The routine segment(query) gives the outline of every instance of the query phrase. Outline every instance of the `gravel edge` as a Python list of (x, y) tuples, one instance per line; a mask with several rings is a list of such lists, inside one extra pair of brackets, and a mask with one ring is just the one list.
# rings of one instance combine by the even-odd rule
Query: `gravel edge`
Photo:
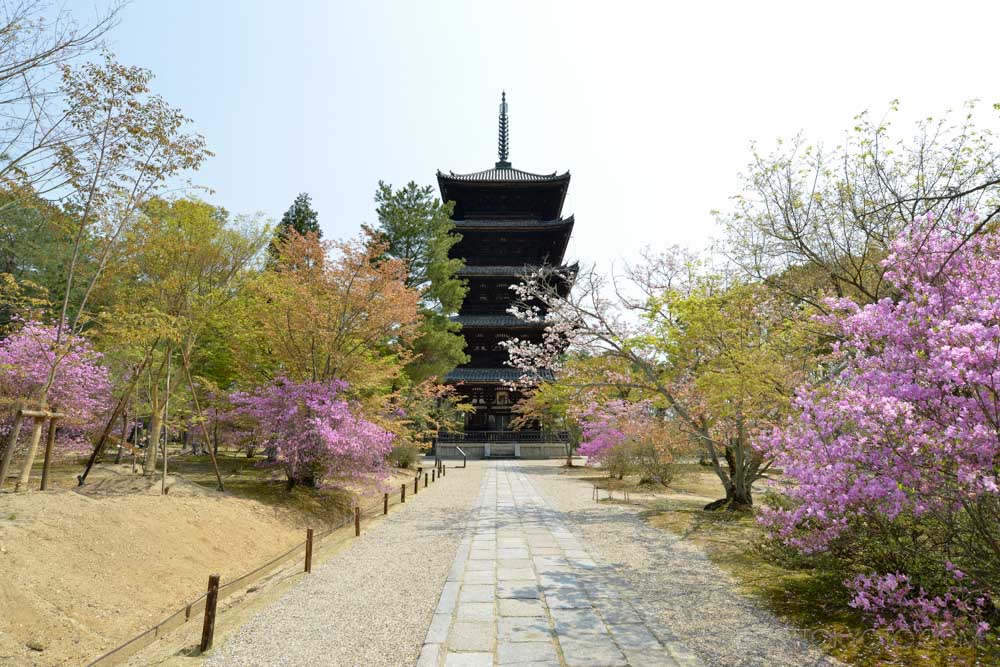
[(304, 664), (393, 666), (415, 663), (480, 485), (484, 466), (471, 461), (465, 470), (449, 467), (447, 476), (414, 498), (408, 495), (406, 509), (390, 515), (364, 532), (351, 546), (318, 567), (271, 606), (254, 616), (206, 661), (206, 665), (299, 665)]

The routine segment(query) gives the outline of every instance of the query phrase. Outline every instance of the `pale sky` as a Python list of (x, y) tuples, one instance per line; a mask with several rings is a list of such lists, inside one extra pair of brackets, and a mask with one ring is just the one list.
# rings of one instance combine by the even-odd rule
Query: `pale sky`
[[(263, 212), (277, 219), (301, 190), (311, 193), (326, 237), (355, 236), (361, 223), (374, 221), (372, 198), (378, 179), (436, 185), (435, 170), (467, 172), (490, 168), (496, 160), (497, 108), (501, 89), (506, 89), (510, 106), (511, 161), (516, 168), (543, 173), (568, 170), (573, 174), (564, 213), (577, 215), (569, 256), (590, 263), (632, 256), (641, 246), (702, 245), (716, 233), (711, 209), (727, 209), (755, 138), (764, 148), (799, 131), (835, 144), (863, 109), (880, 116), (895, 97), (913, 117), (935, 115), (978, 97), (984, 109), (1000, 99), (997, 51), (1000, 2), (628, 2), (393, 1), (133, 0), (110, 40), (122, 61), (154, 70), (154, 88), (191, 117), (216, 154), (193, 180), (216, 191), (208, 199), (237, 213)], [(70, 0), (68, 6), (83, 15), (93, 11), (95, 0)]]

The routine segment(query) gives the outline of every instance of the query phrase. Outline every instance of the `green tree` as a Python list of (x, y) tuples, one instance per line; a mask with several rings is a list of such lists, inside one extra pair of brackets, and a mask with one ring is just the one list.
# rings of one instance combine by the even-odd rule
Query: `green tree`
[(150, 415), (150, 442), (144, 462), (144, 475), (154, 473), (161, 431), (170, 397), (184, 385), (185, 376), (180, 367), (183, 358), (192, 359), (195, 373), (215, 383), (232, 381), (230, 350), (218, 343), (219, 333), (232, 328), (238, 310), (232, 306), (255, 273), (255, 261), (264, 246), (267, 234), (256, 219), (238, 218), (232, 221), (224, 210), (194, 199), (163, 200), (158, 198), (148, 202), (126, 238), (127, 253), (108, 277), (110, 297), (115, 308), (105, 311), (101, 334), (107, 349), (115, 354), (136, 355), (151, 349), (151, 360), (144, 378), (146, 406)]
[(463, 265), (462, 260), (449, 257), (449, 250), (462, 238), (454, 232), (455, 225), (451, 218), (453, 207), (451, 203), (442, 204), (434, 195), (431, 186), (422, 187), (412, 182), (399, 189), (380, 181), (375, 197), (379, 222), (377, 229), (371, 230), (375, 237), (386, 245), (386, 256), (405, 261), (408, 268), (407, 285), (420, 293), (423, 320), (421, 332), (412, 346), (416, 355), (407, 367), (407, 376), (414, 382), (443, 375), (468, 359), (464, 352), (465, 341), (460, 332), (460, 326), (449, 318), (459, 310), (467, 291), (466, 283), (457, 277), (457, 272)]
[(310, 194), (303, 192), (298, 195), (290, 207), (281, 218), (269, 247), (269, 254), (272, 260), (277, 258), (279, 245), (288, 238), (289, 232), (293, 230), (303, 236), (314, 233), (318, 238), (322, 238), (322, 232), (319, 225), (317, 212), (312, 208)]
[[(890, 124), (898, 106), (894, 101), (885, 117), (875, 123), (867, 112), (856, 117), (843, 142), (833, 147), (811, 144), (801, 134), (766, 153), (754, 146), (752, 160), (742, 176), (742, 192), (733, 198), (733, 207), (716, 215), (727, 232), (722, 249), (752, 279), (825, 311), (824, 296), (848, 297), (863, 305), (892, 295), (894, 288), (883, 276), (890, 267), (883, 264), (893, 239), (916, 218), (933, 213), (936, 225), (951, 226), (967, 240), (995, 223), (1000, 213), (1000, 142), (990, 130), (974, 125), (975, 105), (970, 102), (960, 114), (948, 113), (939, 118), (928, 118), (899, 133)], [(951, 214), (964, 210), (978, 212), (977, 222), (959, 226)]]

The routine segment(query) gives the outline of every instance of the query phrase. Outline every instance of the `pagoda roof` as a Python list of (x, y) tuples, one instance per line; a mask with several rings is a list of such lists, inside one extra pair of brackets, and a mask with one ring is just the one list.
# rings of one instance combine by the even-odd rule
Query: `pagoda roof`
[[(525, 375), (521, 370), (509, 367), (499, 368), (486, 368), (458, 367), (444, 377), (446, 382), (472, 382), (491, 383), (514, 382), (521, 380)], [(550, 381), (555, 378), (551, 372), (543, 369), (537, 375), (537, 379), (541, 381)]]
[(439, 170), (437, 174), (439, 182), (468, 182), (480, 184), (492, 184), (549, 183), (558, 183), (564, 181), (568, 182), (570, 178), (569, 170), (559, 175), (556, 171), (549, 174), (538, 174), (517, 169), (499, 162), (494, 168), (466, 174), (457, 174), (451, 170), (447, 175)]
[(490, 265), (466, 265), (457, 271), (458, 276), (488, 276), (519, 277), (537, 270), (539, 266), (527, 265), (506, 266)]
[[(460, 276), (488, 276), (511, 277), (519, 277), (536, 271), (542, 267), (534, 265), (517, 265), (513, 266), (499, 265), (467, 265), (458, 270), (457, 274)], [(578, 270), (578, 266), (575, 262), (574, 264), (557, 267), (553, 267), (575, 274)]]
[(459, 323), (465, 328), (494, 328), (498, 327), (509, 328), (540, 328), (544, 326), (544, 322), (524, 320), (512, 315), (460, 315), (451, 317), (451, 321)]
[(496, 229), (500, 230), (521, 229), (532, 231), (554, 229), (572, 229), (574, 222), (574, 215), (567, 218), (560, 218), (552, 220), (524, 219), (476, 219), (454, 220), (457, 229)]

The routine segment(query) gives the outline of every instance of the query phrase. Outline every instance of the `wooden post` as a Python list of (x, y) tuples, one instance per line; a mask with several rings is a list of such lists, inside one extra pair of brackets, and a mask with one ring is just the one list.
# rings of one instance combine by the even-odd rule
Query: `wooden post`
[(204, 618), (203, 629), (200, 647), (200, 652), (204, 652), (210, 649), (212, 646), (214, 635), (214, 629), (218, 596), (220, 575), (214, 574), (209, 577)]
[(388, 515), (389, 501), (389, 495), (388, 493), (384, 493), (384, 515)]
[(42, 477), (40, 487), (41, 492), (46, 490), (52, 454), (54, 446), (57, 426), (57, 418), (50, 418), (45, 450), (44, 455)]
[(355, 533), (356, 537), (360, 537), (360, 533), (361, 511), (360, 506), (355, 506)]
[(401, 504), (404, 504), (406, 501), (406, 484), (404, 483), (405, 484), (401, 484)]
[(28, 448), (19, 478), (15, 483), (14, 491), (19, 493), (22, 489), (27, 492), (32, 468), (29, 466), (35, 459), (38, 444), (41, 438), (41, 431), (45, 421), (45, 412), (27, 411), (22, 411), (27, 416), (33, 417), (34, 421), (31, 438), (30, 437)]
[(442, 464), (441, 473), (441, 477), (446, 476), (446, 465), (444, 464)]
[(436, 469), (432, 469), (431, 476), (431, 481), (433, 482), (435, 481), (436, 471), (437, 473)]
[(425, 473), (424, 476), (424, 488), (427, 488), (428, 485), (428, 481), (429, 477), (427, 473)]
[(2, 488), (6, 478), (22, 425), (24, 418), (23, 411), (23, 404), (19, 401), (15, 406), (15, 416), (8, 440), (7, 446), (4, 452), (2, 460), (0, 460), (0, 488)]
[(313, 534), (314, 532), (312, 528), (308, 528), (306, 532), (305, 560), (304, 569), (305, 573), (310, 573), (311, 571), (313, 544)]
[(414, 481), (414, 495), (418, 495), (419, 485), (419, 475)]

